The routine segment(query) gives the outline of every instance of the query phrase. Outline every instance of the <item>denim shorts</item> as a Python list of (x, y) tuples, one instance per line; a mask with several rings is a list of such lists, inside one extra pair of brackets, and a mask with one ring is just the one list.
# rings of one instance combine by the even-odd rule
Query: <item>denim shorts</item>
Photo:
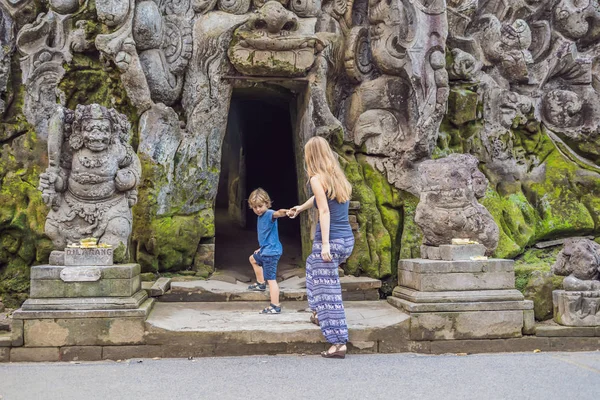
[(262, 255), (260, 252), (253, 254), (254, 259), (257, 263), (257, 264), (263, 268), (263, 274), (265, 280), (276, 280), (277, 266), (279, 260), (282, 255)]

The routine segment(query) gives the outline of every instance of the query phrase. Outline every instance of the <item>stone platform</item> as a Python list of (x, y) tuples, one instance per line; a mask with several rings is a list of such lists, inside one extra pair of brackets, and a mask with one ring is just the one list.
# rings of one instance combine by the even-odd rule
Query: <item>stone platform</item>
[(523, 295), (515, 289), (514, 280), (513, 260), (490, 259), (486, 260), (466, 260), (466, 255), (479, 250), (471, 244), (461, 251), (460, 246), (446, 246), (447, 258), (454, 254), (457, 260), (412, 259), (399, 261), (398, 274), (399, 286), (394, 289), (393, 294), (387, 301), (410, 314), (410, 339), (419, 341), (426, 340), (486, 339), (514, 338), (533, 333), (534, 323), (533, 302), (524, 299)]
[[(259, 315), (259, 310), (267, 304), (254, 302), (156, 303), (141, 331), (136, 327), (132, 332), (123, 325), (106, 330), (110, 337), (125, 339), (127, 334), (136, 340), (120, 344), (99, 341), (83, 335), (85, 345), (72, 345), (72, 336), (65, 335), (64, 328), (57, 324), (40, 325), (50, 339), (59, 341), (42, 343), (38, 346), (11, 347), (14, 338), (0, 332), (0, 362), (45, 361), (84, 361), (163, 357), (181, 358), (211, 356), (233, 356), (263, 354), (317, 354), (327, 347), (318, 327), (308, 322), (310, 314), (305, 311), (307, 303), (302, 301), (282, 302), (283, 313), (278, 315)], [(410, 315), (382, 301), (345, 302), (350, 330), (349, 357), (361, 353), (386, 353), (409, 352), (426, 354), (515, 352), (532, 351), (587, 351), (600, 350), (600, 339), (595, 330), (566, 330), (562, 327), (537, 325), (538, 336), (525, 336), (517, 338), (464, 340), (413, 340), (409, 339)]]
[[(199, 281), (175, 282), (170, 282), (170, 290), (163, 294), (156, 296), (159, 302), (216, 302), (239, 301), (269, 301), (269, 296), (268, 288), (266, 292), (254, 292), (247, 289), (248, 283), (237, 282), (236, 284), (215, 280)], [(343, 300), (350, 301), (379, 300), (379, 289), (382, 285), (380, 280), (364, 277), (345, 276), (340, 278)], [(280, 291), (280, 297), (282, 301), (297, 301), (306, 300), (305, 278), (295, 276), (279, 283)]]

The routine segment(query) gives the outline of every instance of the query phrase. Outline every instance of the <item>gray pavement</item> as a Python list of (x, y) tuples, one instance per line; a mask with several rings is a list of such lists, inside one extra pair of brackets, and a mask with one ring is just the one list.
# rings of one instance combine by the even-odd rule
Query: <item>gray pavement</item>
[(557, 399), (597, 400), (600, 396), (600, 352), (585, 353), (529, 353), (431, 356), (408, 354), (370, 355), (351, 355), (344, 360), (327, 360), (317, 356), (267, 356), (156, 360), (150, 359), (117, 362), (10, 364), (0, 364), (0, 396), (1, 400), (38, 399), (84, 400), (187, 399), (411, 399)]

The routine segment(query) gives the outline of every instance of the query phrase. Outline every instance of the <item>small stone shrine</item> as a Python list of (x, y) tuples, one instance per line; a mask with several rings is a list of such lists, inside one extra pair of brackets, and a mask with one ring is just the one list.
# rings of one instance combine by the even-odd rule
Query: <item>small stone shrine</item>
[(588, 239), (573, 239), (567, 241), (557, 257), (557, 261), (552, 268), (552, 272), (557, 275), (566, 276), (563, 282), (563, 290), (553, 290), (554, 319), (557, 323), (567, 326), (600, 326), (600, 244)]
[(477, 168), (477, 159), (468, 155), (453, 155), (443, 159), (426, 161), (419, 166), (422, 187), (421, 198), (414, 218), (424, 235), (420, 259), (400, 259), (398, 266), (398, 285), (388, 299), (389, 303), (410, 313), (410, 340), (485, 339), (519, 337), (524, 333), (532, 333), (534, 325), (533, 303), (524, 299), (523, 295), (515, 288), (515, 277), (512, 260), (488, 259), (486, 255), (492, 253), (498, 242), (498, 228), (488, 211), (476, 201), (482, 196), (488, 183), (486, 178)]

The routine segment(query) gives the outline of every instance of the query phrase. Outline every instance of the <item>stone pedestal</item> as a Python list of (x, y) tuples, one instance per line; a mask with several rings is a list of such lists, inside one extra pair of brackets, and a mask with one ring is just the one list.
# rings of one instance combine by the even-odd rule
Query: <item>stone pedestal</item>
[[(65, 252), (65, 261), (75, 266), (44, 265), (32, 267), (30, 297), (13, 315), (14, 321), (22, 321), (23, 343), (25, 347), (101, 346), (110, 345), (139, 344), (144, 342), (144, 322), (152, 307), (154, 300), (148, 298), (147, 292), (141, 289), (140, 268), (139, 264), (107, 265), (82, 265), (79, 259), (69, 259)], [(102, 261), (99, 257), (94, 263), (112, 262), (112, 258)]]
[(600, 291), (576, 291), (554, 290), (553, 294), (554, 320), (561, 325), (578, 327), (593, 326), (600, 326)]
[[(411, 319), (410, 340), (486, 339), (520, 337), (524, 333), (533, 333), (534, 323), (533, 302), (525, 300), (523, 296), (514, 286), (513, 260), (492, 259), (486, 260), (443, 260), (409, 259), (400, 261), (398, 270), (399, 286), (394, 289), (393, 296), (387, 298), (389, 303), (408, 312)], [(465, 251), (460, 249), (451, 249), (444, 254), (454, 254), (459, 258), (465, 258)]]

